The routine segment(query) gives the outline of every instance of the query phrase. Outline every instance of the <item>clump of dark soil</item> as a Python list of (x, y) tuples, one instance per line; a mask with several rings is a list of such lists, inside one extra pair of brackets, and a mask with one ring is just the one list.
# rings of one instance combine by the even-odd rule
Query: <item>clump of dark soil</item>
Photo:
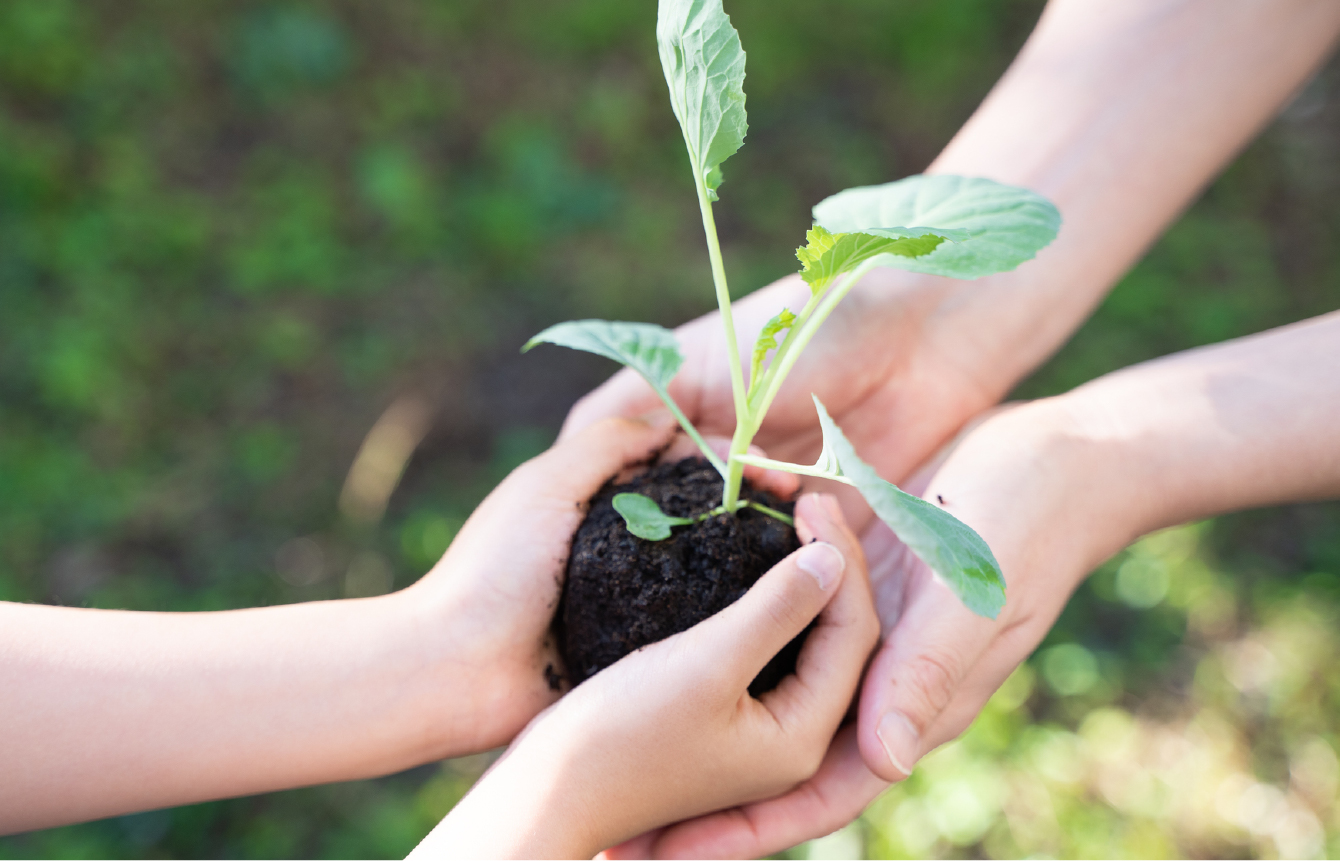
[[(723, 479), (706, 460), (692, 459), (658, 466), (624, 484), (607, 484), (592, 498), (588, 515), (575, 535), (555, 627), (570, 682), (576, 685), (635, 650), (689, 628), (738, 600), (759, 577), (800, 546), (794, 528), (750, 508), (732, 515), (720, 515), (691, 526), (676, 527), (670, 540), (651, 542), (633, 536), (611, 504), (615, 494), (626, 492), (639, 493), (654, 499), (669, 516), (695, 517), (720, 505)], [(793, 668), (807, 629), (780, 652), (749, 685), (754, 696), (774, 688)], [(742, 497), (790, 514), (795, 506), (745, 483)]]

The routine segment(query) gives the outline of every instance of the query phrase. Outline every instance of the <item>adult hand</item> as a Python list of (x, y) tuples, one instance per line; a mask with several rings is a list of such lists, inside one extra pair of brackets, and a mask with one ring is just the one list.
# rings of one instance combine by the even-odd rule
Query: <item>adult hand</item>
[[(930, 499), (944, 498), (944, 507), (978, 531), (993, 548), (1007, 579), (1007, 605), (995, 621), (974, 615), (879, 522), (867, 530), (862, 544), (873, 560), (871, 582), (886, 638), (867, 672), (855, 723), (844, 728), (833, 743), (820, 770), (810, 780), (782, 796), (681, 823), (611, 850), (608, 857), (759, 857), (840, 828), (860, 813), (890, 782), (904, 778), (924, 754), (961, 733), (1010, 672), (1034, 650), (1087, 570), (1128, 539), (1117, 518), (1102, 518), (1103, 496), (1096, 492), (1090, 450), (1068, 442), (1065, 413), (1051, 402), (1038, 402), (995, 415), (965, 437), (934, 474), (908, 483)], [(1107, 535), (1095, 523), (1113, 525)]]
[(924, 754), (962, 732), (1001, 683), (1036, 648), (1083, 576), (1142, 533), (1230, 510), (1340, 496), (1340, 460), (1334, 447), (1334, 429), (1340, 421), (1340, 379), (1332, 371), (1340, 357), (1339, 312), (1256, 336), (1188, 352), (1106, 376), (1068, 394), (997, 413), (966, 436), (931, 477), (923, 492), (979, 532), (994, 550), (1007, 580), (1007, 604), (995, 621), (974, 616), (892, 535), (881, 528), (867, 532), (864, 547), (881, 561), (870, 568), (877, 609), (885, 622), (884, 642), (868, 670), (855, 725), (838, 736), (821, 770), (809, 782), (779, 798), (682, 823), (616, 849), (610, 857), (749, 857), (767, 854), (846, 824), (889, 782), (906, 776)]
[[(800, 460), (817, 452), (819, 437), (808, 395), (817, 393), (860, 452), (888, 479), (900, 483), (978, 411), (994, 403), (1061, 344), (1163, 229), (1315, 70), (1340, 34), (1340, 6), (1328, 0), (1289, 0), (1279, 7), (1194, 0), (1171, 7), (1161, 0), (1108, 4), (1051, 0), (1034, 34), (1000, 83), (927, 172), (981, 176), (1030, 188), (1055, 201), (1065, 219), (1058, 241), (1021, 269), (964, 285), (893, 272), (859, 286), (834, 314), (794, 370), (763, 426), (759, 440), (775, 457)], [(771, 807), (752, 808), (748, 819), (733, 818), (744, 834), (707, 853), (766, 852), (831, 830), (854, 818), (879, 783), (852, 758), (854, 745), (837, 745), (825, 781), (788, 796), (792, 816), (770, 818)], [(670, 389), (691, 417), (722, 434), (734, 426), (719, 324), (709, 316), (680, 329), (688, 360)], [(565, 433), (608, 414), (631, 414), (652, 404), (650, 391), (623, 373), (579, 404), (570, 416)], [(884, 576), (880, 609), (891, 642), (910, 642), (894, 629), (916, 624), (932, 593), (913, 573), (907, 583)], [(790, 278), (737, 304), (737, 326), (746, 349), (755, 330), (783, 304), (795, 307), (802, 288)], [(875, 571), (897, 568), (905, 553), (878, 526), (865, 538)], [(1007, 605), (998, 636), (1026, 639)], [(860, 749), (878, 755), (878, 740), (863, 734)], [(961, 620), (983, 638), (982, 622), (970, 617)], [(938, 734), (922, 727), (919, 747)], [(1000, 540), (983, 527), (988, 543)]]

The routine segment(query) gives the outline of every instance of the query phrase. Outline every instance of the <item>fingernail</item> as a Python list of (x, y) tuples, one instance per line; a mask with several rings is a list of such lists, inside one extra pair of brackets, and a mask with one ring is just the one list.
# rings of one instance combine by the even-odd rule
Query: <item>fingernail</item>
[(823, 508), (830, 521), (836, 525), (844, 523), (841, 507), (836, 497), (825, 493), (821, 498), (823, 503)]
[(820, 540), (807, 545), (799, 551), (796, 560), (796, 565), (814, 578), (821, 590), (827, 591), (840, 576), (845, 568), (845, 559), (839, 550), (832, 545)]
[(900, 712), (892, 710), (885, 714), (876, 730), (876, 734), (892, 766), (906, 776), (910, 776), (912, 769), (909, 764), (914, 765), (920, 754), (920, 740), (919, 735), (908, 719)]

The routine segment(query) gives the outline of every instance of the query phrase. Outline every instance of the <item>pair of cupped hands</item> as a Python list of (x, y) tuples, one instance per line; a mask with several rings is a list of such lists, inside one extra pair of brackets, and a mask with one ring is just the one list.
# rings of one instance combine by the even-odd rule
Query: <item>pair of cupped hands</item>
[[(793, 475), (753, 470), (746, 476), (787, 498), (799, 494), (795, 516), (803, 547), (771, 570), (740, 601), (693, 629), (630, 655), (560, 699), (545, 683), (545, 667), (557, 660), (549, 630), (570, 538), (584, 515), (584, 502), (608, 479), (652, 458), (692, 454), (646, 384), (625, 370), (574, 406), (556, 447), (515, 471), (476, 512), (439, 567), (490, 568), (487, 578), (440, 579), (439, 599), (469, 623), (459, 629), (458, 669), (473, 676), (481, 722), (468, 730), (475, 750), (516, 741), (429, 842), (465, 854), (576, 855), (604, 850), (608, 857), (757, 857), (830, 832), (852, 821), (889, 783), (907, 777), (921, 756), (964, 731), (994, 691), (1040, 641), (1097, 551), (1068, 543), (1077, 483), (1053, 443), (1064, 420), (1049, 414), (1046, 402), (992, 413), (1000, 392), (968, 371), (932, 310), (944, 297), (918, 295), (923, 287), (887, 285), (893, 296), (856, 291), (827, 323), (763, 425), (758, 441), (771, 457), (812, 463), (822, 443), (810, 393), (819, 395), (860, 453), (887, 478), (940, 504), (977, 530), (994, 550), (1007, 580), (1007, 605), (995, 621), (975, 616), (852, 495), (832, 486), (814, 494)], [(687, 360), (670, 391), (706, 434), (727, 436), (735, 423), (719, 322), (711, 314), (679, 330)], [(759, 668), (817, 616), (794, 675), (756, 701), (745, 690)], [(735, 305), (738, 328), (757, 328), (805, 285), (787, 278)]]

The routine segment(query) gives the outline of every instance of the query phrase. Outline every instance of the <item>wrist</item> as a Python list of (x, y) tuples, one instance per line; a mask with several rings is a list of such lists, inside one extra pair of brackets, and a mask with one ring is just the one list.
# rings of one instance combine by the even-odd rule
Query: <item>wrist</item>
[[(588, 794), (572, 774), (572, 763), (588, 762), (600, 752), (586, 751), (585, 758), (554, 735), (553, 726), (538, 722), (526, 730), (410, 857), (511, 858), (590, 858), (615, 841), (603, 839), (589, 810), (601, 808), (586, 802)], [(552, 711), (538, 720), (555, 717)]]
[(1082, 390), (1025, 404), (1019, 411), (1018, 420), (1027, 422), (1054, 482), (1060, 486), (1057, 519), (1076, 540), (1075, 555), (1086, 573), (1146, 533), (1180, 522), (1160, 504), (1159, 476), (1152, 474), (1140, 452), (1140, 434), (1132, 435), (1121, 418), (1103, 398), (1091, 398)]
[(1041, 253), (1043, 259), (1025, 263), (1019, 269), (971, 281), (960, 281), (889, 268), (877, 269), (868, 274), (846, 299), (851, 316), (887, 332), (892, 343), (917, 344), (915, 359), (929, 378), (962, 380), (960, 389), (973, 395), (972, 415), (999, 402), (1025, 377), (1049, 357), (1092, 312), (1108, 291), (1112, 279), (1086, 277), (1067, 268), (1067, 257), (1049, 249)]
[(927, 498), (941, 498), (949, 511), (975, 527), (990, 544), (1010, 578), (1011, 570), (1046, 569), (1072, 588), (1095, 567), (1140, 535), (1143, 527), (1135, 495), (1129, 492), (1120, 451), (1064, 396), (1012, 406), (986, 420), (963, 440), (931, 483)]
[(450, 595), (421, 588), (420, 584), (381, 598), (394, 621), (392, 629), (399, 645), (392, 658), (411, 681), (414, 720), (406, 740), (415, 747), (414, 757), (423, 762), (476, 753), (497, 746), (499, 742), (487, 743), (483, 726), (490, 713), (488, 705), (496, 699), (492, 689), (499, 685), (498, 674), (473, 652), (468, 636), (455, 622), (463, 615)]

